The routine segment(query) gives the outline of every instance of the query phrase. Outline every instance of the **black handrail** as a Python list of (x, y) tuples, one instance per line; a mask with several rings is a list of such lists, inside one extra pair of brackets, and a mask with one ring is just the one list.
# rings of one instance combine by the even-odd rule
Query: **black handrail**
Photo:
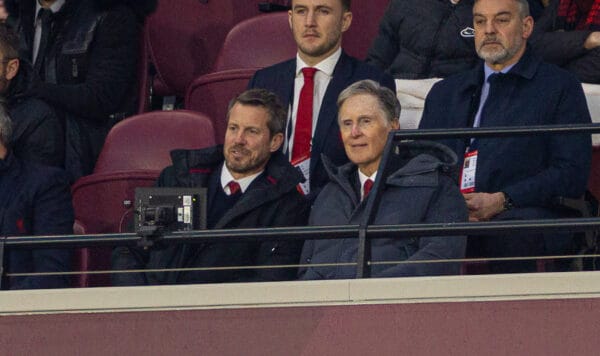
[(536, 135), (546, 135), (586, 133), (600, 133), (600, 124), (583, 124), (561, 125), (551, 125), (495, 127), (461, 128), (433, 129), (397, 130), (392, 133), (396, 140), (401, 139), (432, 139), (455, 138), (466, 138), (499, 137), (527, 136)]
[[(544, 232), (548, 231), (561, 232), (600, 231), (600, 218), (579, 218), (544, 220), (530, 220), (482, 222), (433, 224), (371, 225), (376, 214), (378, 202), (381, 196), (381, 179), (377, 179), (368, 200), (364, 220), (358, 225), (353, 225), (326, 227), (301, 227), (211, 230), (170, 233), (161, 238), (167, 243), (200, 243), (214, 241), (263, 241), (269, 239), (281, 240), (306, 239), (331, 239), (358, 238), (357, 278), (368, 277), (370, 253), (366, 241), (371, 238), (414, 237), (422, 236), (485, 235), (527, 231)], [(396, 141), (411, 139), (426, 139), (525, 136), (540, 134), (546, 135), (584, 133), (600, 133), (600, 124), (580, 124), (564, 126), (538, 126), (446, 129), (418, 130), (398, 130), (390, 133), (378, 172), (384, 172), (392, 152), (391, 148)], [(15, 248), (73, 248), (103, 246), (135, 246), (143, 238), (133, 233), (120, 234), (7, 237), (2, 240), (0, 247)], [(0, 268), (2, 265), (2, 257), (0, 253)]]
[[(538, 232), (577, 232), (595, 230), (600, 231), (600, 217), (594, 218), (577, 218), (518, 220), (478, 222), (413, 224), (387, 225), (371, 225), (366, 230), (367, 238), (378, 238), (469, 235), (475, 234), (484, 236), (504, 233), (533, 231)], [(339, 226), (262, 228), (244, 229), (233, 229), (182, 231), (169, 233), (163, 236), (161, 241), (172, 243), (190, 243), (188, 244), (215, 242), (238, 242), (243, 241), (260, 242), (270, 240), (278, 241), (299, 239), (332, 240), (350, 238), (356, 238), (360, 225), (345, 225)], [(26, 249), (33, 248), (72, 248), (110, 246), (135, 246), (142, 238), (134, 233), (122, 233), (120, 234), (60, 235), (38, 236), (18, 236), (5, 238), (5, 247)]]

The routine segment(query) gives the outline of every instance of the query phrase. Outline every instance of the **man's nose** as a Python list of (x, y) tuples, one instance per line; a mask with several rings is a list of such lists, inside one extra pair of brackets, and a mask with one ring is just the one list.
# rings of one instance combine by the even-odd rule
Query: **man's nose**
[(359, 123), (357, 122), (358, 123), (353, 123), (351, 129), (351, 135), (354, 137), (360, 136), (362, 133)]
[(244, 144), (245, 142), (245, 133), (241, 130), (235, 134), (234, 141), (237, 144)]
[(312, 11), (308, 11), (306, 16), (305, 19), (305, 26), (308, 27), (312, 27), (316, 26), (316, 22), (315, 11), (310, 10)]
[(487, 21), (484, 28), (486, 34), (491, 34), (496, 33), (496, 31), (494, 21)]

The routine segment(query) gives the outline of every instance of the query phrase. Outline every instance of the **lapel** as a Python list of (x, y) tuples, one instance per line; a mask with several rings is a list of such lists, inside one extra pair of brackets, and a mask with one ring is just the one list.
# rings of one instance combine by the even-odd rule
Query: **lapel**
[[(270, 83), (264, 86), (265, 88), (269, 88), (277, 94), (287, 114), (287, 123), (291, 122), (291, 104), (293, 100), (295, 77), (296, 59), (292, 59), (282, 64), (282, 69), (275, 71), (272, 75), (270, 72), (265, 83)], [(282, 152), (287, 151), (283, 144), (280, 150)], [(288, 132), (286, 127), (285, 135)]]
[(338, 167), (334, 165), (328, 157), (324, 155), (323, 160), (323, 166), (328, 175), (330, 181), (335, 182), (342, 189), (352, 202), (353, 207), (356, 207), (360, 202), (360, 183), (357, 172), (357, 167), (354, 163), (350, 162)]
[(20, 13), (19, 25), (22, 37), (21, 39), (21, 50), (25, 53), (21, 55), (31, 61), (33, 44), (34, 25), (34, 21), (36, 16), (35, 9), (35, 1), (21, 1), (20, 7), (22, 6)]
[[(237, 202), (217, 223), (215, 228), (223, 228), (231, 224), (233, 220), (241, 216), (247, 215), (256, 209), (262, 209), (263, 206), (281, 198), (296, 189), (296, 185), (301, 181), (302, 177), (301, 173), (290, 165), (286, 156), (279, 152), (272, 155), (266, 167), (264, 172), (255, 179)], [(255, 220), (249, 222), (255, 225), (259, 222)], [(236, 227), (244, 227), (242, 222), (242, 226), (238, 223)]]
[(517, 91), (523, 81), (529, 81), (533, 79), (537, 70), (540, 60), (532, 54), (531, 50), (527, 48), (524, 54), (510, 71), (498, 77), (496, 83), (490, 87), (490, 91), (486, 102), (482, 111), (482, 127), (489, 127), (513, 125), (523, 125), (517, 118), (513, 117), (507, 116), (511, 105), (510, 98), (516, 97), (515, 91)]
[(484, 78), (483, 62), (482, 61), (473, 69), (469, 72), (464, 82), (464, 91), (461, 91), (458, 95), (465, 98), (469, 98), (468, 105), (464, 105), (462, 109), (468, 110), (465, 115), (458, 116), (453, 122), (456, 126), (454, 127), (473, 127), (474, 122), (479, 106), (482, 89)]
[(219, 168), (214, 170), (208, 177), (208, 181), (206, 185), (207, 189), (208, 209), (212, 209), (212, 204), (215, 200), (217, 195), (217, 190), (222, 188), (220, 181), (220, 179), (222, 168), (222, 164)]
[(5, 187), (10, 186), (10, 189), (0, 189), (0, 209), (4, 208), (7, 209), (13, 201), (15, 197), (15, 195), (22, 191), (23, 179), (18, 179), (22, 169), (21, 162), (17, 161), (12, 152), (9, 152), (5, 159), (0, 161), (0, 183)]
[(289, 115), (290, 104), (293, 99), (293, 94), (295, 78), (296, 58), (285, 63), (285, 66), (283, 70), (277, 72), (277, 74), (272, 78), (275, 80), (273, 88), (279, 88), (277, 93), (279, 96), (282, 103), (288, 112), (288, 117)]
[(334, 70), (332, 78), (325, 93), (321, 106), (313, 140), (313, 144), (311, 154), (311, 161), (310, 170), (313, 172), (319, 160), (326, 141), (331, 138), (330, 134), (340, 135), (337, 126), (337, 98), (340, 92), (346, 88), (350, 83), (353, 73), (352, 64), (349, 57), (343, 51)]
[(279, 197), (277, 190), (270, 187), (270, 183), (266, 178), (264, 173), (255, 179), (234, 206), (220, 219), (215, 226), (214, 229), (221, 229), (226, 227), (231, 224), (232, 221), (241, 216), (245, 215), (267, 203)]

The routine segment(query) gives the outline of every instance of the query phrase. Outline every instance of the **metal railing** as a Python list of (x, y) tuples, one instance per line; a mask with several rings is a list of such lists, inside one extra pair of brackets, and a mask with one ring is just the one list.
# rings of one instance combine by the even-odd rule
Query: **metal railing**
[[(358, 238), (358, 253), (356, 278), (369, 277), (370, 257), (370, 245), (366, 242), (372, 238), (381, 238), (434, 236), (473, 235), (480, 236), (516, 232), (565, 232), (600, 231), (600, 218), (575, 218), (544, 220), (499, 221), (459, 223), (390, 225), (372, 225), (381, 196), (383, 179), (376, 180), (368, 199), (363, 220), (357, 225), (321, 227), (301, 227), (209, 230), (186, 232), (173, 232), (160, 238), (166, 243), (184, 243), (227, 242), (278, 240), (313, 239), (317, 240), (332, 239)], [(417, 130), (400, 130), (390, 133), (386, 145), (386, 149), (378, 171), (383, 175), (393, 152), (392, 148), (397, 141), (413, 139), (472, 138), (541, 135), (600, 133), (600, 124), (581, 125), (478, 128)], [(0, 269), (2, 265), (3, 248), (23, 248), (72, 248), (106, 246), (114, 247), (123, 246), (136, 246), (143, 238), (133, 233), (120, 234), (41, 236), (19, 237), (6, 237), (0, 240)]]

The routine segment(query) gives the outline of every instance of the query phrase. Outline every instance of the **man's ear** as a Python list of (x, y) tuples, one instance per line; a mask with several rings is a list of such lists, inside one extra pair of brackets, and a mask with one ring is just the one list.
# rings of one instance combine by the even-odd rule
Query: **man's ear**
[(277, 133), (271, 138), (270, 145), (270, 152), (274, 152), (278, 150), (281, 146), (283, 142), (283, 137), (284, 139), (283, 133)]
[(20, 63), (19, 59), (11, 59), (7, 62), (6, 67), (5, 76), (7, 80), (12, 80), (17, 74), (19, 69)]
[(352, 12), (348, 11), (346, 11), (343, 13), (342, 24), (342, 32), (346, 32), (350, 27), (352, 22), (353, 16)]
[(523, 19), (523, 37), (524, 39), (528, 39), (531, 35), (533, 31), (534, 25), (534, 21), (533, 17), (529, 16), (528, 16)]

